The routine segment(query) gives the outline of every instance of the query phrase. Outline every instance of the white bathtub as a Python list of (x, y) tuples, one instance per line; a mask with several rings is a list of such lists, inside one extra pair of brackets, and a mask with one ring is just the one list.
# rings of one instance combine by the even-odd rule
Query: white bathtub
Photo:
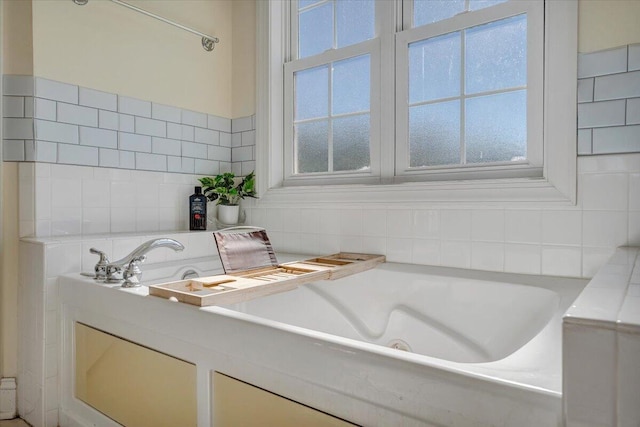
[[(73, 322), (79, 321), (197, 364), (198, 370), (198, 422), (200, 427), (211, 425), (211, 371), (218, 371), (362, 425), (505, 426), (561, 426), (561, 317), (587, 282), (579, 280), (536, 277), (387, 263), (376, 269), (343, 279), (316, 283), (291, 291), (231, 306), (199, 308), (150, 296), (145, 287), (129, 290), (102, 285), (74, 274), (60, 279), (63, 359), (61, 397), (61, 425), (110, 425), (102, 416), (73, 398), (72, 365)], [(153, 282), (168, 280), (150, 273)]]
[(456, 362), (481, 363), (502, 359), (515, 352), (540, 332), (553, 318), (560, 307), (560, 295), (551, 290), (538, 287), (441, 275), (424, 275), (420, 270), (406, 265), (389, 263), (372, 270), (336, 281), (327, 281), (301, 287), (293, 291), (235, 305), (228, 308), (263, 318), (343, 337), (389, 347), (399, 348), (419, 354)]

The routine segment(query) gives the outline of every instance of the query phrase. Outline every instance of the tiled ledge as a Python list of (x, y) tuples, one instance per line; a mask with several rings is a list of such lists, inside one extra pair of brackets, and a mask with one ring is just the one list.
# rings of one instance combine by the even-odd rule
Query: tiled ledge
[(618, 249), (608, 263), (601, 268), (565, 315), (563, 323), (563, 375), (564, 425), (585, 427), (596, 426), (640, 426), (640, 408), (637, 404), (637, 397), (640, 393), (640, 248), (624, 247)]
[(32, 76), (4, 75), (3, 116), (4, 131), (3, 152), (5, 161), (30, 161), (153, 171), (210, 175), (230, 171), (242, 176), (255, 169), (255, 121), (253, 116), (230, 119), (69, 84)]
[(618, 249), (608, 262), (602, 267), (598, 271), (565, 315), (564, 323), (606, 328), (607, 329), (630, 329), (640, 333), (640, 249), (635, 247), (623, 247)]

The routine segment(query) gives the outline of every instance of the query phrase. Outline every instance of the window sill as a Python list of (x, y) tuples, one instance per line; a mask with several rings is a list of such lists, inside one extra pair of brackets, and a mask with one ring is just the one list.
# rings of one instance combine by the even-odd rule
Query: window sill
[(557, 206), (569, 206), (575, 204), (543, 178), (516, 178), (512, 179), (435, 182), (409, 182), (393, 184), (367, 185), (358, 184), (344, 185), (330, 185), (283, 187), (269, 189), (261, 196), (257, 204), (262, 206), (288, 204), (311, 205), (331, 203), (352, 204), (370, 203), (381, 204), (392, 204), (401, 203), (405, 205), (428, 203), (475, 203), (508, 204), (512, 206), (519, 203), (525, 205), (542, 203)]

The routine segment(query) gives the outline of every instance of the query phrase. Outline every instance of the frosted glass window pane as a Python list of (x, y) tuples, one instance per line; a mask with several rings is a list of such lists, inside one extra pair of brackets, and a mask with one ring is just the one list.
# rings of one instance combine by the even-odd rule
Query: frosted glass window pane
[(370, 151), (369, 146), (370, 124), (370, 118), (369, 114), (337, 118), (333, 120), (333, 145), (334, 171), (368, 170), (370, 167)]
[(299, 14), (299, 27), (298, 31), (299, 51), (299, 57), (302, 58), (321, 53), (333, 47), (333, 3), (329, 2), (320, 6), (309, 9)]
[(413, 17), (413, 23), (414, 27), (437, 22), (452, 17), (457, 14), (464, 11), (464, 0), (414, 0)]
[(409, 44), (409, 103), (413, 103), (449, 97), (460, 96), (460, 33), (456, 32), (422, 41)]
[(469, 10), (472, 11), (481, 9), (493, 6), (497, 4), (503, 3), (507, 1), (508, 0), (470, 0), (469, 5)]
[(338, 48), (355, 44), (370, 39), (374, 37), (374, 27), (375, 5), (375, 1), (351, 0), (339, 0), (336, 4), (337, 28), (337, 46)]
[(366, 55), (349, 59), (333, 63), (333, 73), (332, 114), (340, 114), (357, 112), (370, 110), (370, 55)]
[(301, 9), (310, 5), (317, 3), (322, 0), (299, 0), (298, 3), (298, 8)]
[(303, 123), (295, 126), (295, 140), (297, 163), (297, 173), (328, 172), (328, 119), (323, 121)]
[(409, 104), (460, 95), (460, 33), (453, 33), (438, 37), (409, 44)]
[(294, 117), (296, 121), (308, 119), (328, 116), (328, 99), (329, 71), (328, 66), (324, 66), (296, 72), (294, 75), (295, 99), (295, 108)]
[(527, 35), (527, 27), (526, 14), (479, 26), (466, 30), (466, 92), (469, 94), (526, 85), (527, 71), (526, 55)]
[(451, 101), (447, 102), (410, 107), (409, 112), (410, 167), (458, 164), (460, 163), (460, 101)]
[(468, 99), (466, 103), (466, 157), (467, 163), (479, 163), (524, 160), (526, 156), (526, 139), (527, 135), (526, 122), (526, 90), (511, 92)]

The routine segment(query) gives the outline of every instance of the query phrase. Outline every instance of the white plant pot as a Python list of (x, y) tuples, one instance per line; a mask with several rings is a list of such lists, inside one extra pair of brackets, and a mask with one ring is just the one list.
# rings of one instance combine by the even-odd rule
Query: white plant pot
[(218, 205), (218, 221), (224, 224), (230, 225), (234, 225), (238, 223), (239, 215), (239, 205)]

